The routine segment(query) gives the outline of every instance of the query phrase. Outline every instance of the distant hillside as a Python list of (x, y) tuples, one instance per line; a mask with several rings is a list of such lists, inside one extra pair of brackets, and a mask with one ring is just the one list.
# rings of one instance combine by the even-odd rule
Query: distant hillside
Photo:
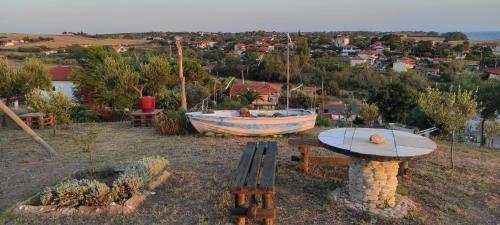
[(59, 48), (64, 47), (75, 44), (84, 45), (97, 46), (112, 45), (110, 46), (125, 45), (134, 45), (143, 44), (147, 42), (146, 40), (120, 39), (101, 39), (85, 37), (73, 35), (51, 35), (29, 34), (2, 33), (1, 33), (0, 34), (0, 40), (21, 40), (26, 37), (33, 39), (40, 37), (47, 38), (52, 38), (52, 40), (46, 41), (37, 42), (21, 43), (13, 46), (3, 47), (13, 49), (20, 47), (24, 47), (45, 46), (49, 48)]

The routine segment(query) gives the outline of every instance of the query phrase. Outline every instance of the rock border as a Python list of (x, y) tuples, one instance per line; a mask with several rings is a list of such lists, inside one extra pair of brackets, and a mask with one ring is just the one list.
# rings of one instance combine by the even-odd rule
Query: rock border
[(407, 215), (409, 211), (417, 209), (415, 203), (410, 199), (408, 197), (397, 194), (395, 196), (395, 206), (386, 208), (372, 208), (368, 206), (365, 206), (359, 203), (354, 202), (350, 200), (347, 190), (344, 188), (336, 188), (331, 194), (332, 199), (336, 201), (340, 206), (356, 211), (362, 211), (367, 212), (370, 214), (384, 217), (395, 218), (402, 218)]
[(162, 174), (158, 176), (147, 184), (147, 189), (141, 193), (135, 194), (122, 205), (113, 202), (107, 206), (90, 206), (68, 207), (62, 207), (51, 205), (43, 206), (45, 205), (36, 206), (27, 204), (32, 200), (40, 195), (37, 194), (26, 200), (17, 204), (12, 212), (20, 214), (24, 213), (29, 214), (47, 215), (53, 217), (76, 215), (95, 216), (109, 214), (113, 215), (120, 214), (129, 214), (135, 212), (139, 205), (145, 200), (147, 196), (156, 194), (152, 191), (165, 182), (172, 174), (164, 169)]

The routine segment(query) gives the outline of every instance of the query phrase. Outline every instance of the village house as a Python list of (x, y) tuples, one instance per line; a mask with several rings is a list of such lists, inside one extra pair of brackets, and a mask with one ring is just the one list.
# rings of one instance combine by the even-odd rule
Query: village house
[(351, 116), (348, 118), (346, 118), (346, 110), (347, 112), (349, 106), (343, 102), (341, 101), (333, 101), (329, 102), (325, 102), (324, 107), (321, 111), (323, 116), (324, 116), (336, 121), (354, 121), (355, 119), (359, 114), (361, 110), (361, 108), (357, 103), (351, 110)]
[(53, 90), (56, 91), (61, 91), (67, 96), (73, 99), (75, 98), (74, 93), (74, 89), (75, 85), (74, 84), (70, 79), (69, 74), (74, 70), (71, 66), (63, 65), (59, 65), (53, 67), (49, 69), (49, 74), (51, 75), (53, 86)]
[(369, 50), (375, 51), (376, 52), (380, 55), (383, 55), (383, 51), (385, 50), (390, 51), (390, 48), (384, 45), (382, 42), (378, 41), (373, 44), (369, 46)]
[(234, 47), (234, 52), (239, 55), (246, 51), (246, 46), (245, 44), (239, 43), (240, 44), (235, 44)]
[(350, 66), (353, 67), (357, 65), (368, 63), (368, 60), (364, 58), (362, 58), (358, 56), (353, 56), (355, 57), (350, 58)]
[(348, 45), (349, 45), (350, 41), (350, 38), (347, 36), (338, 36), (336, 37), (332, 40), (332, 44), (336, 47), (338, 47), (342, 48)]
[(438, 68), (429, 68), (425, 67), (427, 68), (422, 68), (421, 71), (428, 76), (439, 77), (440, 77), (440, 69)]
[(480, 74), (480, 77), (485, 80), (488, 79), (495, 79), (500, 80), (500, 68), (488, 68), (484, 73)]
[(360, 50), (357, 46), (350, 44), (346, 45), (346, 46), (342, 48), (341, 55), (346, 56), (350, 54), (355, 54), (359, 52)]
[(202, 41), (198, 42), (196, 47), (199, 48), (203, 49), (208, 48), (213, 48), (217, 42), (213, 41), (205, 40), (200, 40)]
[(261, 109), (268, 110), (275, 109), (278, 103), (281, 92), (281, 87), (278, 85), (272, 85), (266, 82), (253, 82), (255, 83), (237, 84), (233, 84), (230, 89), (229, 94), (230, 97), (236, 97), (245, 91), (250, 90), (257, 92), (261, 98), (256, 100), (251, 103), (255, 109)]
[(371, 50), (363, 50), (358, 53), (358, 57), (363, 58), (361, 59), (366, 59), (370, 64), (374, 64), (377, 59), (379, 58), (379, 54), (375, 51)]
[(393, 64), (393, 70), (398, 73), (405, 72), (414, 68), (416, 64), (416, 60), (408, 57), (403, 57), (399, 59), (396, 59), (398, 60), (394, 63)]
[(128, 52), (126, 51), (128, 51), (128, 47), (124, 46), (116, 46), (112, 48), (118, 53)]

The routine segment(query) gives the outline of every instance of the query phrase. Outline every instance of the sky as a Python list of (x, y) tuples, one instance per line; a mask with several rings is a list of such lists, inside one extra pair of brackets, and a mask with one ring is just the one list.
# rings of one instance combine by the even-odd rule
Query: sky
[(476, 32), (481, 31), (500, 31), (500, 0), (0, 0), (0, 32), (58, 34), (64, 31), (83, 31), (90, 34), (101, 33), (162, 31), (190, 31), (235, 32), (255, 30), (278, 31), (352, 31), (356, 30), (375, 31), (413, 31), (417, 30), (445, 32), (450, 31)]

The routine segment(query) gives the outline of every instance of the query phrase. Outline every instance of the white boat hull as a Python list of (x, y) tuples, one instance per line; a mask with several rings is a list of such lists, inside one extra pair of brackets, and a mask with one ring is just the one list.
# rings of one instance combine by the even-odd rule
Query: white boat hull
[(212, 114), (204, 114), (200, 112), (196, 112), (186, 113), (186, 115), (196, 130), (201, 133), (209, 132), (234, 135), (239, 136), (268, 136), (272, 135), (296, 133), (305, 131), (313, 128), (315, 124), (317, 114), (304, 110), (290, 110), (288, 111), (288, 116), (278, 117), (268, 117), (256, 116), (260, 114), (266, 114), (270, 116), (278, 112), (284, 115), (287, 113), (285, 110), (265, 111), (251, 111), (252, 117), (239, 117), (239, 111), (233, 110), (223, 110), (221, 111), (216, 111)]

